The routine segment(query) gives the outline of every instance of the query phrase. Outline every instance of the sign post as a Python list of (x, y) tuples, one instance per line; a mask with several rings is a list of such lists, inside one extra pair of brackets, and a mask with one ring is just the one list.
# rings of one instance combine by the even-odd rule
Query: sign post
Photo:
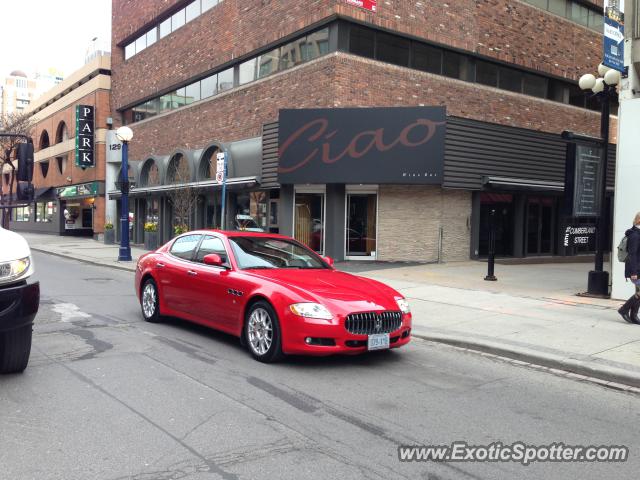
[(226, 226), (226, 220), (225, 222), (226, 212), (226, 192), (227, 170), (227, 152), (219, 152), (216, 157), (217, 158), (216, 167), (216, 180), (218, 184), (222, 184), (221, 212), (221, 229), (224, 230)]

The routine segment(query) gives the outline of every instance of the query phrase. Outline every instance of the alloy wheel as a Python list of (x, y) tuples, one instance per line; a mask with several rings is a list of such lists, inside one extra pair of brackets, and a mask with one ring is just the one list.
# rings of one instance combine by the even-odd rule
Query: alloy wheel
[(268, 312), (263, 308), (259, 307), (254, 310), (249, 317), (247, 333), (250, 346), (254, 353), (261, 356), (267, 353), (271, 347), (273, 340), (273, 322)]
[(156, 307), (156, 290), (154, 284), (150, 282), (145, 285), (143, 290), (142, 303), (142, 307), (145, 318), (149, 319), (154, 315)]

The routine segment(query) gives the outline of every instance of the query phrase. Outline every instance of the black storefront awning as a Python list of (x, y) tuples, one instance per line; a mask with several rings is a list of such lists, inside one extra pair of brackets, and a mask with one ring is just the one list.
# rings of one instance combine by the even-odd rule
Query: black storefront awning
[(52, 187), (46, 187), (42, 188), (36, 188), (34, 194), (34, 201), (51, 200), (55, 200), (56, 198), (55, 193), (55, 189)]
[[(197, 190), (220, 190), (223, 186), (217, 183), (216, 179), (180, 184), (171, 184), (154, 186), (137, 188), (132, 188), (129, 194), (130, 197), (144, 197), (156, 195), (163, 195), (172, 190), (190, 188)], [(252, 176), (250, 177), (243, 177), (229, 178), (227, 181), (227, 188), (231, 189), (238, 188), (250, 188), (258, 186), (259, 182), (257, 177)], [(119, 199), (122, 195), (120, 191), (115, 190), (108, 192), (109, 199)]]
[(483, 176), (482, 181), (483, 187), (495, 190), (524, 191), (545, 191), (564, 192), (564, 184), (561, 182), (520, 178), (493, 176)]

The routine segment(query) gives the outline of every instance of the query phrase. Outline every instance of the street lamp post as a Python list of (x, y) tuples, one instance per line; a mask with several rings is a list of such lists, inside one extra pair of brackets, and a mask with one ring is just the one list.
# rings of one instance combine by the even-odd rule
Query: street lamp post
[(129, 193), (128, 158), (128, 142), (133, 138), (133, 132), (129, 127), (123, 126), (116, 130), (116, 137), (123, 143), (122, 150), (121, 175), (121, 210), (120, 227), (121, 235), (118, 261), (132, 261), (129, 234)]
[(608, 156), (610, 110), (610, 100), (617, 95), (616, 87), (620, 80), (620, 72), (609, 68), (604, 65), (600, 64), (598, 68), (598, 73), (601, 77), (597, 78), (592, 74), (584, 74), (579, 81), (579, 85), (582, 90), (592, 92), (591, 95), (597, 97), (601, 103), (601, 124), (600, 137), (602, 157), (602, 179), (599, 192), (600, 210), (597, 220), (597, 231), (595, 265), (594, 270), (589, 272), (588, 289), (588, 294), (608, 296), (609, 273), (604, 270), (604, 251), (607, 233), (604, 220), (606, 213), (606, 185)]

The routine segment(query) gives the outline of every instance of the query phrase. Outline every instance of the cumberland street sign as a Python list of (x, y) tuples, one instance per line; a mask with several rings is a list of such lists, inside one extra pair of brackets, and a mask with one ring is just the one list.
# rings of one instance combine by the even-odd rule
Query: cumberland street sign
[(76, 158), (76, 165), (82, 168), (90, 168), (95, 167), (94, 146), (95, 139), (94, 134), (94, 107), (86, 105), (76, 105), (76, 144), (75, 148)]

